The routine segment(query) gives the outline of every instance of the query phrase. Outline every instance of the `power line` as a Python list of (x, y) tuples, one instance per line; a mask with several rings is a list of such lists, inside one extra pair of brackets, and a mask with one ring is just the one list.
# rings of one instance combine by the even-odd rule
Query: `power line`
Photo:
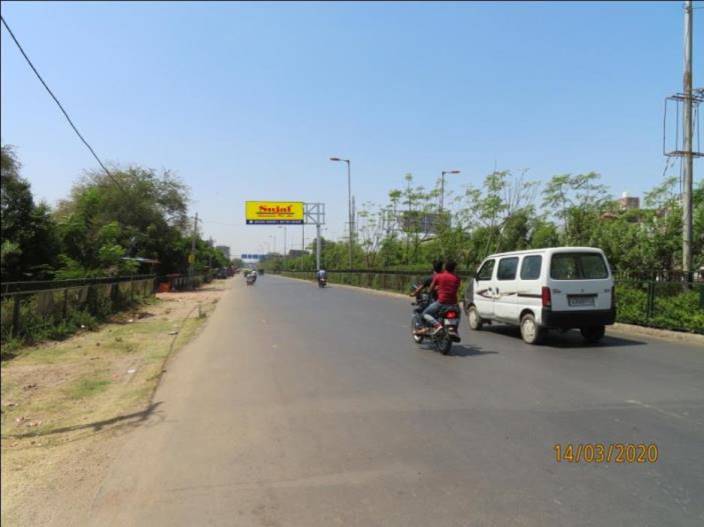
[(200, 218), (202, 219), (198, 220), (202, 223), (206, 223), (217, 224), (227, 226), (239, 227), (243, 224), (238, 224), (228, 223), (212, 220), (208, 220)]
[(97, 155), (91, 146), (81, 134), (60, 102), (49, 87), (33, 64), (3, 17), (0, 16), (2, 23), (7, 30), (17, 47), (32, 70), (59, 108), (74, 131), (90, 152), (108, 176), (121, 191), (125, 192), (125, 190), (116, 178), (109, 171)]

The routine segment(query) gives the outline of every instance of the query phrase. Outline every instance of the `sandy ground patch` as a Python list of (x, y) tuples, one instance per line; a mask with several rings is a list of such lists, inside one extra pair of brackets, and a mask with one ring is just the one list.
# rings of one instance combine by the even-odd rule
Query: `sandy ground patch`
[(159, 294), (153, 302), (117, 316), (94, 332), (84, 332), (62, 342), (49, 342), (23, 349), (17, 357), (2, 364), (1, 431), (2, 524), (10, 526), (62, 524), (51, 504), (54, 499), (65, 503), (75, 497), (77, 506), (89, 506), (77, 498), (96, 486), (128, 431), (159, 410), (150, 402), (169, 355), (193, 338), (225, 292), (232, 284), (233, 280), (216, 280), (197, 291)]

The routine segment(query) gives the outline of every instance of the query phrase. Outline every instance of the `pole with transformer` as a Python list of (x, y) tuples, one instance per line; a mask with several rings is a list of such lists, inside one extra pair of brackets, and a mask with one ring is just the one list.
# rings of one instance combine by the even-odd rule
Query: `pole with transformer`
[[(680, 182), (681, 186), (682, 228), (682, 274), (684, 288), (688, 289), (694, 277), (692, 246), (693, 242), (693, 188), (694, 172), (693, 159), (704, 157), (699, 140), (699, 105), (704, 102), (704, 88), (693, 89), (693, 1), (687, 0), (684, 4), (684, 49), (683, 90), (666, 98), (663, 122), (663, 152), (665, 156), (680, 158), (681, 162)], [(674, 141), (668, 138), (669, 123), (674, 124)], [(670, 117), (668, 108), (674, 107), (674, 117)]]
[(683, 220), (682, 254), (683, 260), (683, 272), (685, 281), (692, 281), (692, 240), (693, 230), (692, 223), (693, 159), (693, 128), (692, 117), (693, 103), (692, 80), (693, 24), (693, 8), (691, 0), (686, 0), (684, 8), (685, 13), (684, 26), (684, 63), (683, 86), (684, 102), (683, 117), (683, 192), (682, 196)]

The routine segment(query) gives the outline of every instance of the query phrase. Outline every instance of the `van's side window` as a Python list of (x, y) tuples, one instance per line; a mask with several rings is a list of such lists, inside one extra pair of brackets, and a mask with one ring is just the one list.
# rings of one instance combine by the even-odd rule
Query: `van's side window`
[(507, 258), (502, 258), (499, 262), (497, 273), (498, 280), (515, 280), (518, 264), (518, 257), (509, 257)]
[(478, 272), (476, 278), (477, 281), (487, 280), (491, 280), (494, 267), (495, 260), (487, 260), (482, 266)]
[(539, 278), (541, 270), (542, 256), (538, 255), (525, 256), (522, 262), (520, 275), (521, 279), (526, 280), (535, 280)]

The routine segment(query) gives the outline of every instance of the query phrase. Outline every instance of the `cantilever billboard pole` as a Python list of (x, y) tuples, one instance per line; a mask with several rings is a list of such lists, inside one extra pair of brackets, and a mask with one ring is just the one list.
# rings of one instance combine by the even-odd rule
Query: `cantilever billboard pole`
[(325, 224), (325, 203), (304, 203), (304, 224), (314, 224), (316, 227), (316, 270), (320, 270), (321, 266), (321, 226)]

